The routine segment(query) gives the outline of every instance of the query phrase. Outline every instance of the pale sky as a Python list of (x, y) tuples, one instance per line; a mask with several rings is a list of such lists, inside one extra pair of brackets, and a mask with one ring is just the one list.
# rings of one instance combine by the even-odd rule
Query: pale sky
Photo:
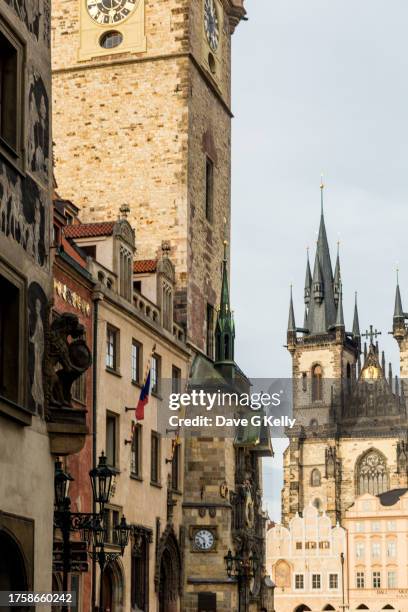
[[(240, 25), (233, 37), (233, 110), (232, 273), (232, 305), (235, 311), (237, 338), (236, 355), (238, 363), (250, 377), (289, 377), (291, 372), (289, 355), (284, 348), (288, 314), (289, 284), (294, 285), (296, 323), (301, 327), (303, 320), (303, 292), (307, 245), (311, 248), (312, 265), (319, 220), (320, 198), (320, 173), (324, 173), (326, 226), (334, 265), (337, 240), (340, 246), (346, 327), (351, 329), (354, 292), (358, 291), (360, 326), (365, 329), (371, 324), (381, 330), (380, 347), (386, 349), (386, 358), (398, 368), (398, 347), (389, 332), (392, 326), (395, 288), (395, 269), (398, 261), (404, 310), (408, 310), (408, 258), (406, 254), (408, 183), (408, 3), (404, 0), (256, 0), (246, 1), (249, 21)], [(280, 456), (278, 452), (276, 459), (265, 466), (265, 495), (272, 517), (279, 520), (279, 498), (271, 491), (281, 487)]]

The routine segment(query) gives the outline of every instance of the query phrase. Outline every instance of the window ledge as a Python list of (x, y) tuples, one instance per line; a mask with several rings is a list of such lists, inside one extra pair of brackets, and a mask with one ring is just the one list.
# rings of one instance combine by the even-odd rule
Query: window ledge
[(108, 366), (105, 367), (106, 371), (120, 378), (122, 377), (122, 376), (119, 370), (114, 370), (116, 369), (111, 368)]
[(155, 392), (151, 391), (151, 395), (156, 398), (160, 400), (162, 400), (163, 399), (159, 392)]
[(0, 396), (0, 415), (4, 416), (19, 423), (24, 426), (31, 426), (33, 413), (26, 408), (8, 399), (3, 396)]
[(130, 474), (130, 478), (134, 480), (136, 480), (140, 482), (143, 482), (143, 477), (131, 472)]
[(183, 492), (179, 489), (171, 489), (171, 493), (176, 494), (174, 495), (182, 496), (183, 494)]
[(131, 384), (136, 387), (141, 388), (142, 388), (143, 385), (139, 382), (134, 380), (131, 380)]
[(159, 483), (153, 482), (155, 481), (150, 481), (150, 485), (160, 489), (162, 489), (162, 485)]

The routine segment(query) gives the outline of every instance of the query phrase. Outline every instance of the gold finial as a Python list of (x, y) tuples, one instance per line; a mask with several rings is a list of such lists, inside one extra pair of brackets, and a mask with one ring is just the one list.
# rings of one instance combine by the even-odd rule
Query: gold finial
[(323, 178), (323, 174), (321, 174), (321, 178), (320, 189), (323, 190), (325, 185), (324, 186)]

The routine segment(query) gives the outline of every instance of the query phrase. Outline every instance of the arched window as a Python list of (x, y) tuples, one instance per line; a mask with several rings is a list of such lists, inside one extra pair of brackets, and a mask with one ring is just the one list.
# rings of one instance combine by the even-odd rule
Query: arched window
[(318, 364), (313, 367), (312, 372), (312, 401), (321, 401), (323, 398), (323, 380), (322, 382), (323, 375), (323, 371), (321, 366)]
[(321, 485), (321, 475), (320, 471), (316, 468), (312, 470), (311, 475), (311, 486), (312, 486), (316, 487)]
[(356, 491), (357, 495), (361, 495), (365, 493), (369, 493), (373, 495), (377, 495), (389, 490), (389, 481), (386, 460), (384, 456), (379, 451), (372, 449), (367, 452), (361, 457), (356, 466)]

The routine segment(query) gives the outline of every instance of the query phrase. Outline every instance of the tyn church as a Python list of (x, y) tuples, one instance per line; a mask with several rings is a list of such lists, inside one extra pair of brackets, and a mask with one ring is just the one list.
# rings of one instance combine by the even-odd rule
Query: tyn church
[(380, 353), (376, 331), (371, 327), (369, 332), (361, 334), (356, 300), (352, 329), (348, 331), (345, 326), (342, 299), (342, 282), (339, 253), (333, 272), (323, 210), (323, 184), (321, 190), (321, 217), (313, 273), (307, 259), (304, 295), (305, 309), (303, 327), (296, 327), (293, 301), (291, 295), (287, 336), (287, 347), (292, 357), (293, 395), (293, 408), (297, 426), (288, 432), (289, 445), (284, 454), (284, 485), (282, 495), (282, 519), (285, 524), (311, 502), (319, 509), (326, 511), (334, 524), (343, 520), (345, 512), (359, 495), (368, 492), (374, 495), (408, 486), (407, 465), (407, 411), (404, 384), (407, 373), (408, 337), (399, 286), (397, 284), (393, 328), (393, 334), (400, 348), (402, 382), (392, 376), (391, 365), (387, 371), (384, 352)]

